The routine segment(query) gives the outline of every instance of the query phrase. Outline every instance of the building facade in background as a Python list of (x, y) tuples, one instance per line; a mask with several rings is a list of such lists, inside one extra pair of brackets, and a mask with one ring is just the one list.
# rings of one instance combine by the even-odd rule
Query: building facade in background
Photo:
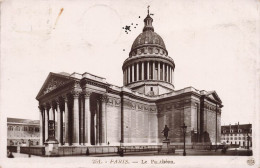
[(39, 145), (40, 141), (40, 127), (39, 120), (20, 119), (18, 118), (7, 118), (7, 146), (27, 145), (29, 145), (29, 140), (31, 141), (31, 145)]
[(242, 147), (248, 147), (246, 146), (252, 147), (252, 124), (244, 124), (240, 125), (238, 121), (238, 124), (232, 125), (227, 125), (221, 126), (221, 142), (226, 144), (237, 145), (241, 146)]
[[(82, 74), (76, 73), (50, 73), (39, 92), (36, 98), (39, 102), (39, 109), (41, 144), (51, 141), (59, 143), (61, 145), (85, 145), (89, 146), (94, 145), (117, 145), (122, 142), (124, 145), (143, 144), (160, 144), (164, 138), (161, 132), (166, 124), (170, 128), (169, 137), (171, 143), (183, 143), (183, 133), (181, 127), (183, 124), (187, 125), (186, 143), (205, 142), (214, 144), (220, 143), (221, 131), (221, 109), (223, 106), (221, 100), (215, 91), (210, 91), (198, 90), (192, 87), (188, 87), (178, 90), (174, 90), (174, 74), (175, 64), (172, 58), (168, 54), (164, 41), (158, 34), (154, 32), (154, 28), (152, 24), (153, 20), (148, 12), (147, 16), (144, 20), (144, 25), (143, 32), (135, 39), (128, 57), (124, 62), (122, 67), (123, 73), (123, 86), (121, 87), (110, 84), (103, 78), (86, 72)], [(61, 130), (64, 122), (64, 132)], [(55, 129), (55, 121), (57, 124), (57, 129)]]

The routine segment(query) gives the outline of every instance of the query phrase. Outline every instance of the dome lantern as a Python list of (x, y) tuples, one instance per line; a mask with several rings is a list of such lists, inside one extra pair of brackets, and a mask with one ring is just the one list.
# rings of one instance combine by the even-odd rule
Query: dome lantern
[(154, 31), (154, 29), (152, 25), (153, 20), (150, 16), (149, 9), (150, 6), (148, 6), (148, 12), (147, 16), (144, 20), (144, 24), (145, 24), (143, 29), (143, 33), (145, 31), (150, 31), (148, 30), (153, 31)]

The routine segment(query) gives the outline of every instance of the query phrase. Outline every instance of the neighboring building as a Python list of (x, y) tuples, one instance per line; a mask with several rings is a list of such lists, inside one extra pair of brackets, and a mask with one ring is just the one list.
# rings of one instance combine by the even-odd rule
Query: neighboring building
[[(76, 73), (50, 73), (45, 81), (36, 98), (39, 102), (39, 109), (41, 130), (41, 144), (48, 141), (57, 142), (61, 145), (108, 145), (118, 145), (121, 141), (124, 145), (143, 144), (156, 144), (161, 143), (164, 138), (161, 132), (166, 124), (170, 128), (169, 137), (171, 143), (183, 143), (183, 135), (181, 127), (184, 122), (187, 126), (186, 143), (199, 142), (220, 143), (221, 119), (221, 109), (223, 106), (221, 100), (215, 91), (210, 91), (198, 90), (192, 87), (188, 87), (178, 90), (174, 89), (174, 80), (173, 75), (175, 67), (175, 63), (169, 55), (163, 40), (154, 30), (152, 24), (153, 20), (149, 14), (144, 20), (144, 24), (143, 32), (135, 39), (128, 57), (124, 62), (122, 67), (123, 73), (123, 82), (124, 86), (119, 87), (106, 82), (106, 79), (86, 72), (82, 74)], [(61, 126), (64, 121), (65, 129), (63, 134)], [(57, 129), (55, 130), (53, 121), (57, 121)], [(112, 61), (114, 56), (110, 56)]]
[(39, 145), (40, 137), (40, 133), (39, 131), (40, 127), (39, 120), (20, 119), (18, 118), (7, 118), (7, 146), (20, 145), (27, 145), (29, 144), (28, 140), (29, 140), (33, 141), (30, 143), (33, 145)]
[(247, 147), (249, 141), (249, 145), (251, 148), (252, 144), (252, 124), (244, 124), (240, 125), (238, 121), (238, 124), (232, 125), (227, 125), (221, 126), (221, 142), (227, 144), (235, 144), (243, 147)]

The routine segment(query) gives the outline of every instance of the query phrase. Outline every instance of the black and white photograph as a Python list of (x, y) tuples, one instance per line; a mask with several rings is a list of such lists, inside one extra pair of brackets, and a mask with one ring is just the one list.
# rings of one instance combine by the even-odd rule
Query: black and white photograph
[(260, 148), (259, 115), (260, 109), (260, 1), (252, 0), (221, 0), (217, 1), (189, 0), (138, 0), (129, 1), (101, 0), (1, 0), (1, 27), (0, 112), (1, 129), (0, 134), (0, 167), (6, 168), (25, 167), (53, 167), (183, 167), (214, 167), (259, 168)]

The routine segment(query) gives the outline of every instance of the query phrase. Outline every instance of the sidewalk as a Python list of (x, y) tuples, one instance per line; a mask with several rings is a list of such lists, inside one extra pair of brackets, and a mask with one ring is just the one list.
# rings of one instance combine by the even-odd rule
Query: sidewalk
[[(247, 156), (247, 151), (238, 151), (240, 150), (234, 151), (228, 151), (224, 154), (225, 153), (222, 153), (220, 149), (216, 151), (214, 150), (208, 151), (210, 150), (201, 150), (187, 149), (186, 152), (186, 156)], [(139, 156), (163, 156), (157, 153), (159, 152), (155, 151), (144, 151), (142, 152), (130, 152), (124, 153), (124, 157)], [(91, 154), (87, 156), (87, 155), (68, 156), (60, 156), (63, 157), (120, 157), (118, 153), (107, 153), (105, 154)], [(166, 156), (183, 156), (183, 149), (176, 149), (174, 154), (166, 154)], [(29, 154), (13, 153), (13, 154), (14, 158), (29, 158)], [(43, 156), (39, 156), (31, 155), (31, 157), (36, 158), (42, 157), (43, 159)]]

